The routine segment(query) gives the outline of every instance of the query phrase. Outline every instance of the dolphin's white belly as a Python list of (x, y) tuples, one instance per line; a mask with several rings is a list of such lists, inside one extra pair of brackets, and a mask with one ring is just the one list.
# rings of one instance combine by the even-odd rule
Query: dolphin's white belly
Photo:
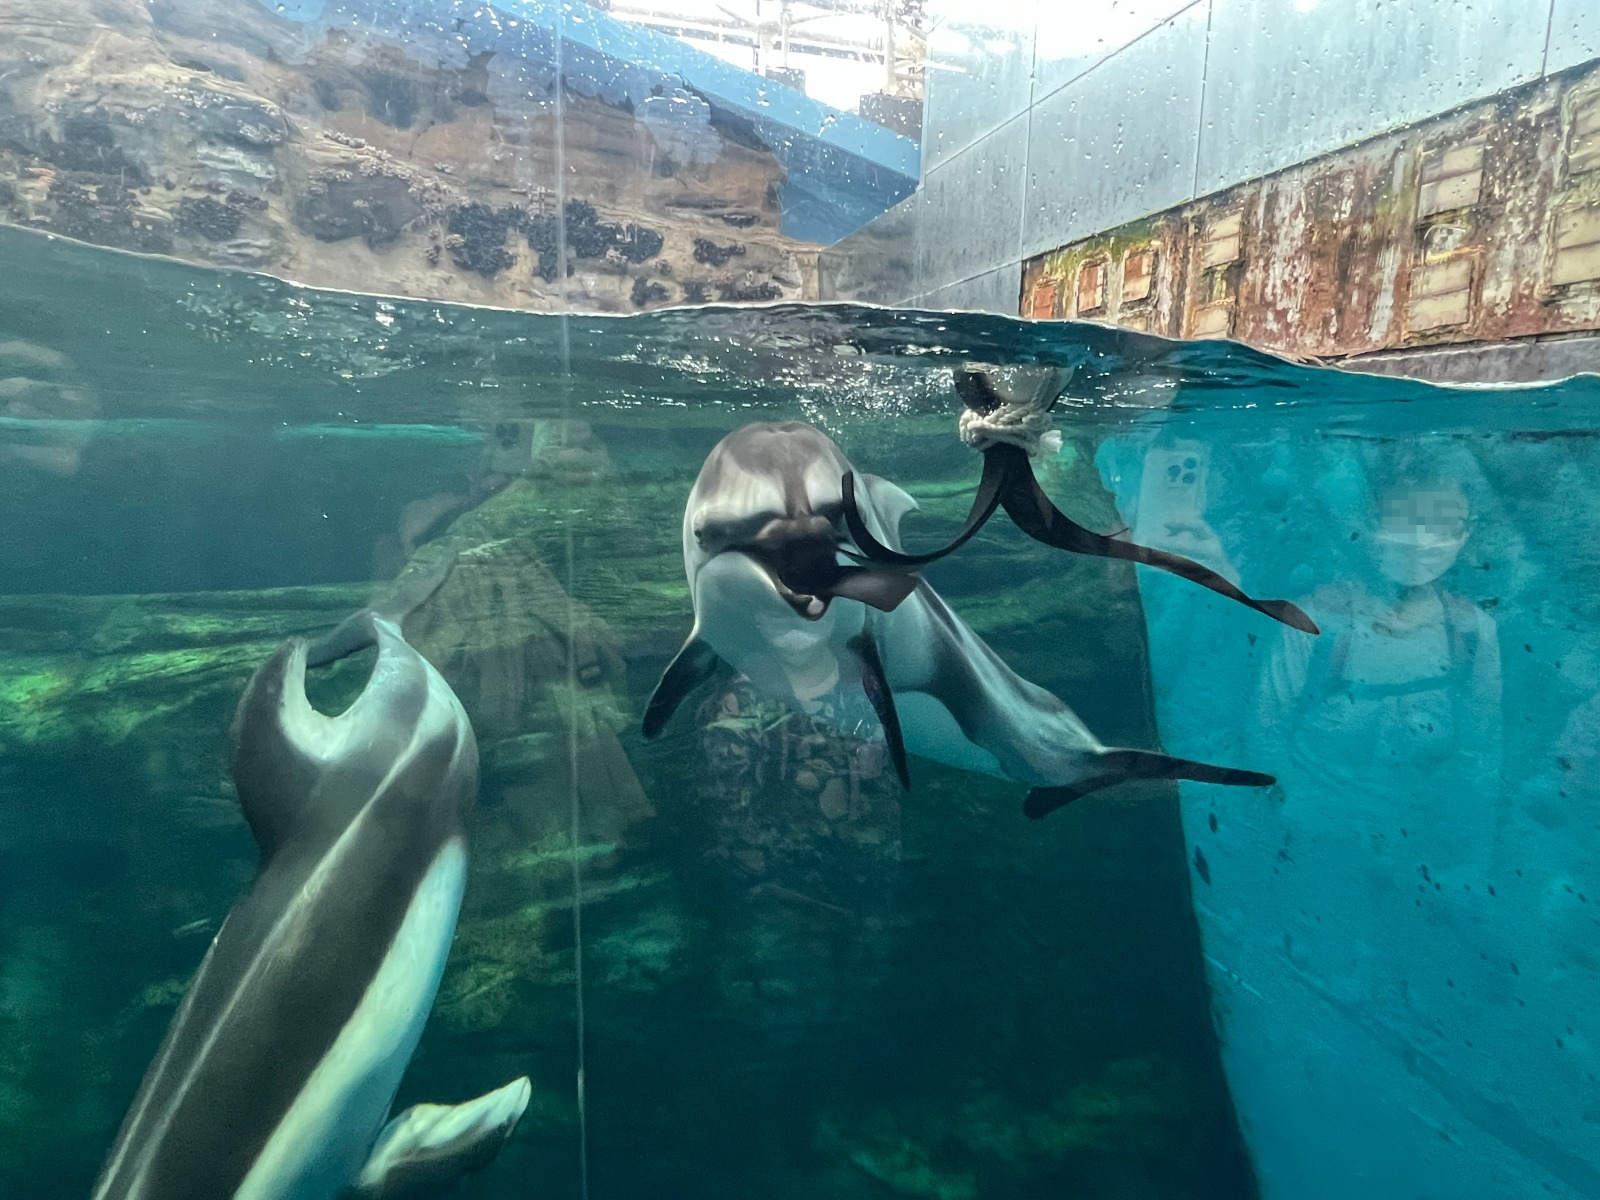
[(333, 1200), (357, 1178), (391, 1105), (405, 1068), (415, 1049), (441, 979), (463, 896), (467, 861), (465, 845), (454, 838), (442, 847), (417, 889), (388, 952), (345, 1026), (269, 1139), (235, 1195), (235, 1200)]

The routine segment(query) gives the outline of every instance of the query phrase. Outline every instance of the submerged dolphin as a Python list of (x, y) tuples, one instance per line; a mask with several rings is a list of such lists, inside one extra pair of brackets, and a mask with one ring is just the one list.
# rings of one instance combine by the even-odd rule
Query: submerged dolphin
[[(830, 439), (809, 424), (753, 423), (730, 434), (709, 454), (688, 500), (683, 521), (684, 555), (696, 624), (651, 697), (644, 719), (644, 736), (654, 737), (686, 694), (725, 664), (748, 677), (757, 688), (802, 710), (825, 688), (861, 686), (880, 720), (902, 783), (908, 780), (905, 752), (1030, 785), (1024, 812), (1035, 819), (1096, 790), (1137, 778), (1185, 779), (1240, 786), (1270, 786), (1274, 777), (1140, 750), (1104, 747), (1061, 700), (1018, 676), (947, 607), (931, 586), (912, 575), (873, 573), (840, 562), (853, 550), (845, 530), (842, 481), (854, 469)], [(856, 473), (858, 513), (878, 543), (898, 549), (898, 522), (916, 503), (889, 481)]]
[(311, 650), (316, 661), (329, 661), (376, 639), (379, 653), (370, 680), (347, 712), (330, 718), (313, 710), (303, 690), (309, 647), (299, 638), (286, 643), (254, 674), (238, 706), (232, 730), (232, 767), (241, 807), (260, 850), (260, 870), (252, 887), (231, 911), (202, 963), (126, 1118), (93, 1194), (94, 1200), (321, 1200), (406, 1196), (489, 1161), (520, 1118), (531, 1094), (526, 1077), (455, 1108), (419, 1105), (383, 1126), (437, 990), (458, 915), (467, 865), (465, 820), (476, 798), (479, 759), (470, 723), (452, 690), (388, 620), (368, 614), (341, 627), (341, 645)]

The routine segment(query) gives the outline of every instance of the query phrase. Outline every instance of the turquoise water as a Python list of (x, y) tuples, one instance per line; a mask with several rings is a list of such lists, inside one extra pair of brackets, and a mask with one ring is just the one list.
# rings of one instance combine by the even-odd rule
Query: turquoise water
[[(319, 291), (0, 231), (0, 853), (0, 1196), (85, 1195), (192, 972), (256, 863), (226, 770), (226, 728), (245, 681), (285, 636), (324, 632), (412, 561), (447, 548), (470, 563), (405, 628), (466, 704), (483, 756), (467, 897), (445, 981), (399, 1100), (457, 1102), (527, 1073), (535, 1098), (509, 1145), (468, 1191), (485, 1196), (850, 1196), (1162, 1198), (1593, 1195), (1600, 1190), (1593, 1017), (1600, 680), (1600, 384), (1589, 378), (1538, 389), (1451, 389), (1296, 366), (1226, 343), (1181, 344), (1096, 326), (842, 306), (675, 310), (628, 318), (551, 317)], [(1325, 629), (1315, 642), (1184, 582), (1042, 548), (999, 519), (927, 575), (952, 608), (1018, 672), (1067, 700), (1101, 739), (1277, 773), (1274, 791), (1131, 784), (1032, 823), (1017, 785), (915, 761), (909, 795), (871, 748), (775, 706), (736, 680), (697, 692), (656, 742), (638, 733), (645, 700), (692, 620), (679, 543), (682, 507), (702, 460), (722, 436), (750, 420), (806, 419), (922, 503), (903, 530), (911, 547), (942, 545), (965, 518), (979, 462), (956, 438), (951, 368), (970, 363), (1068, 367), (1062, 451), (1038, 468), (1056, 502), (1083, 524), (1203, 559), (1259, 595), (1296, 598)], [(359, 658), (316, 682), (313, 698), (333, 709), (362, 685)]]

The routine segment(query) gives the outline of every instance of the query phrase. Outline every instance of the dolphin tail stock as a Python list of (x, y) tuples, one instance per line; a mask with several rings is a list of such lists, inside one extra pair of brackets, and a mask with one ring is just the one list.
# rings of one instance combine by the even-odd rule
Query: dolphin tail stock
[(714, 676), (724, 665), (722, 660), (699, 635), (697, 628), (690, 635), (666, 669), (648, 701), (642, 724), (643, 735), (647, 740), (657, 736), (683, 699), (694, 689)]
[(1037, 820), (1087, 795), (1118, 784), (1139, 779), (1185, 780), (1241, 787), (1267, 787), (1276, 783), (1275, 777), (1261, 772), (1220, 766), (1143, 750), (1118, 748), (1102, 751), (1093, 762), (1095, 772), (1070, 785), (1035, 787), (1028, 792), (1023, 811), (1028, 818)]
[(347, 617), (333, 630), (308, 645), (306, 659), (307, 668), (326, 666), (359, 652), (374, 644), (376, 636), (372, 624), (373, 617), (384, 618), (400, 628), (406, 618), (436, 594), (454, 567), (457, 555), (450, 553), (430, 568), (413, 573), (371, 604)]
[(524, 1076), (473, 1100), (452, 1106), (425, 1104), (414, 1105), (393, 1119), (382, 1131), (355, 1185), (348, 1192), (348, 1200), (417, 1200), (433, 1196), (488, 1165), (495, 1158), (525, 1112), (531, 1096), (531, 1082)]

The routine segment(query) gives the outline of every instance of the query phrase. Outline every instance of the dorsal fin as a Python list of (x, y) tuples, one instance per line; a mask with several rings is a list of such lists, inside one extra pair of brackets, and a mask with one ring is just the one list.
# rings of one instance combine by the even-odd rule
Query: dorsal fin
[(232, 771), (242, 812), (265, 864), (307, 818), (303, 810), (315, 788), (316, 764), (288, 734), (285, 722), (302, 707), (316, 716), (304, 694), (306, 642), (294, 638), (280, 647), (253, 675), (237, 707), (231, 731)]
[(311, 643), (307, 652), (307, 666), (314, 668), (327, 665), (359, 652), (373, 644), (377, 636), (371, 620), (375, 616), (389, 621), (397, 628), (402, 628), (407, 617), (437, 593), (454, 567), (457, 556), (453, 553), (444, 556), (430, 567), (404, 572), (365, 608), (350, 615), (334, 630)]

